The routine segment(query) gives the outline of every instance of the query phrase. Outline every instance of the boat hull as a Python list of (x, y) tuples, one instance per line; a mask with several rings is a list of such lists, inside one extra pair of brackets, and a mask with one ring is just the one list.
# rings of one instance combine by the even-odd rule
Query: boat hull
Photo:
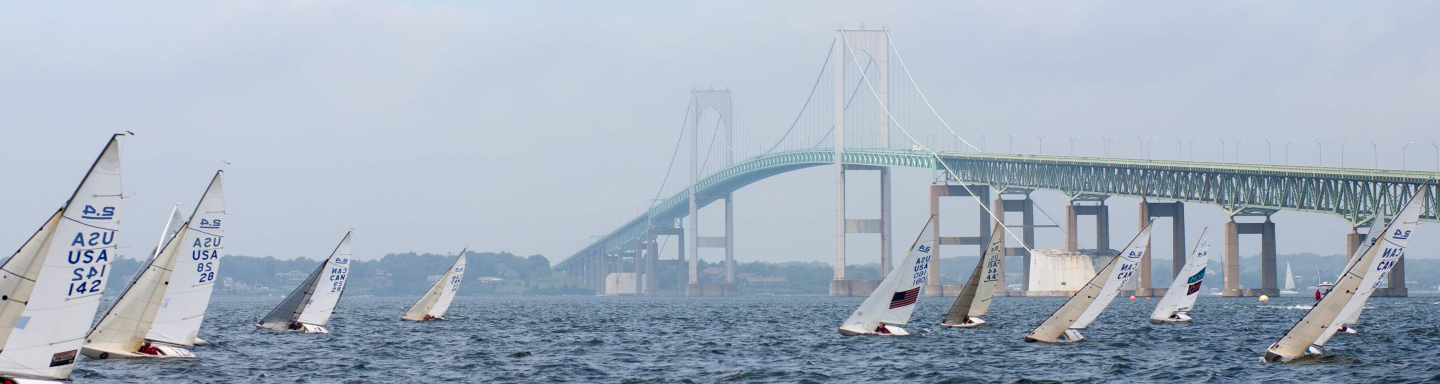
[(946, 324), (942, 323), (941, 326), (948, 328), (965, 328), (974, 327), (982, 325), (987, 324), (984, 320), (976, 317), (969, 317), (966, 323), (954, 324)]
[(1322, 355), (1323, 351), (1318, 347), (1312, 345), (1306, 349), (1304, 353), (1300, 355), (1286, 355), (1278, 353), (1274, 350), (1274, 346), (1268, 348), (1264, 357), (1262, 357), (1262, 362), (1279, 362), (1284, 363), (1307, 357), (1317, 357)]
[(889, 325), (885, 325), (886, 330), (890, 333), (879, 333), (872, 331), (862, 331), (841, 327), (838, 331), (845, 336), (859, 336), (863, 335), (886, 336), (907, 336), (910, 334), (905, 330), (897, 326)]
[(1186, 323), (1191, 322), (1194, 320), (1185, 314), (1176, 313), (1175, 317), (1159, 318), (1149, 318), (1149, 322), (1153, 324), (1180, 323)]
[(54, 384), (71, 383), (67, 380), (58, 380), (36, 379), (28, 378), (6, 377), (0, 376), (0, 379), (8, 380), (15, 383), (20, 384)]
[(256, 328), (263, 329), (271, 329), (283, 331), (305, 333), (310, 333), (329, 334), (328, 329), (322, 326), (304, 323), (300, 323), (300, 329), (286, 329), (282, 326), (270, 327), (257, 323)]
[(1041, 342), (1055, 344), (1064, 344), (1078, 342), (1085, 340), (1084, 336), (1079, 333), (1077, 329), (1067, 329), (1057, 338), (1048, 340), (1038, 339), (1028, 336), (1025, 339), (1026, 342)]
[(82, 348), (81, 353), (87, 357), (93, 359), (101, 360), (121, 358), (197, 358), (197, 356), (187, 349), (175, 346), (154, 344), (157, 354), (150, 354), (140, 353), (136, 351), (114, 351), (100, 350), (88, 348)]

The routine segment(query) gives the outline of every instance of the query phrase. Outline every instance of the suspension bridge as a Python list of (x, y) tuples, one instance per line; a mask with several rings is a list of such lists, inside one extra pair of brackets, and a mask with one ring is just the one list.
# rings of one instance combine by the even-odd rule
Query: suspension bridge
[[(1078, 252), (1078, 217), (1095, 216), (1097, 252), (1109, 252), (1109, 197), (1141, 198), (1139, 219), (1167, 218), (1183, 224), (1186, 203), (1212, 204), (1230, 214), (1223, 233), (1224, 296), (1278, 295), (1274, 212), (1295, 211), (1333, 214), (1354, 229), (1345, 237), (1352, 254), (1365, 236), (1357, 231), (1379, 215), (1393, 214), (1406, 199), (1428, 189), (1423, 221), (1436, 222), (1440, 196), (1435, 184), (1440, 172), (1072, 156), (1003, 154), (983, 151), (942, 119), (916, 83), (886, 30), (839, 30), (796, 119), (774, 140), (766, 140), (749, 128), (728, 90), (693, 90), (668, 172), (648, 209), (559, 263), (555, 270), (580, 277), (588, 286), (628, 285), (641, 295), (727, 296), (736, 294), (733, 253), (733, 192), (759, 180), (805, 168), (832, 167), (836, 175), (834, 277), (830, 285), (831, 296), (869, 295), (878, 281), (846, 279), (846, 238), (857, 233), (879, 235), (882, 274), (891, 270), (891, 167), (931, 169), (929, 211), (939, 219), (939, 201), (947, 197), (968, 198), (981, 208), (976, 236), (942, 237), (937, 229), (935, 241), (942, 246), (985, 246), (992, 222), (1017, 214), (1021, 225), (1007, 225), (1007, 259), (1020, 258), (1024, 271), (1019, 295), (1028, 294), (1036, 206), (1029, 193), (1038, 190), (1059, 191), (1071, 199), (1065, 207), (1066, 252)], [(853, 219), (846, 217), (846, 173), (860, 171), (879, 172), (880, 219)], [(1262, 285), (1257, 289), (1243, 289), (1239, 283), (1239, 236), (1260, 236)], [(723, 283), (709, 283), (699, 280), (698, 258), (701, 247), (725, 250)], [(699, 236), (698, 209), (723, 200), (725, 236)], [(1162, 295), (1166, 289), (1154, 287), (1148, 250), (1138, 271), (1136, 296)], [(927, 296), (957, 295), (959, 286), (941, 286), (938, 259), (929, 262)], [(1406, 296), (1403, 259), (1375, 295)], [(663, 293), (656, 268), (669, 264), (682, 271), (673, 291)], [(679, 241), (679, 260), (661, 260), (658, 240), (673, 236)], [(1185, 225), (1172, 225), (1173, 255), (1185, 255)], [(1173, 258), (1173, 274), (1184, 266), (1183, 256)]]

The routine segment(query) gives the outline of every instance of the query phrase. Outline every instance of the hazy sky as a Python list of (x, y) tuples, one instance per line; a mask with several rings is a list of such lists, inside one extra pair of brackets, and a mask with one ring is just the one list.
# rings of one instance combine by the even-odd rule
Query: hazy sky
[[(1373, 167), (1368, 139), (1377, 142), (1380, 168), (1401, 168), (1400, 147), (1410, 140), (1408, 167), (1434, 170), (1436, 155), (1426, 141), (1439, 139), (1440, 5), (1426, 2), (1351, 3), (1347, 2), (649, 2), (594, 5), (577, 2), (218, 1), (214, 2), (32, 2), (0, 4), (0, 240), (0, 246), (17, 248), (70, 193), (111, 132), (133, 131), (123, 146), (126, 200), (121, 241), (132, 255), (149, 250), (174, 202), (191, 209), (214, 171), (227, 160), (227, 254), (322, 257), (353, 226), (356, 257), (367, 259), (395, 252), (457, 252), (461, 248), (545, 255), (556, 262), (640, 212), (663, 178), (691, 87), (730, 87), (752, 131), (778, 138), (803, 102), (837, 27), (886, 27), (927, 95), (947, 121), (965, 134), (988, 134), (990, 150), (1004, 149), (1000, 136), (1016, 134), (1016, 151), (1035, 152), (1035, 134), (1047, 134), (1046, 153), (1067, 153), (1064, 135), (1080, 135), (1079, 153), (1098, 154), (1100, 135), (1155, 137), (1155, 158), (1174, 157), (1174, 137), (1197, 138), (1196, 160), (1219, 160), (1220, 142), (1248, 138), (1241, 162), (1265, 162), (1260, 137), (1272, 140), (1277, 164), (1289, 138), (1292, 163), (1316, 164), (1314, 138), (1323, 141), (1325, 165), (1339, 166), (1341, 144), (1348, 140), (1347, 166)], [(736, 193), (737, 258), (743, 261), (830, 260), (833, 250), (833, 170), (814, 168), (762, 181)], [(1348, 227), (1330, 214), (1277, 214), (1280, 252), (1340, 253)], [(908, 245), (925, 218), (928, 170), (896, 170), (895, 237)], [(1120, 247), (1135, 232), (1135, 199), (1112, 199), (1113, 242)], [(852, 218), (875, 208), (872, 176), (856, 176), (852, 189)], [(1190, 205), (1190, 234), (1224, 223), (1224, 214), (1213, 206)], [(1413, 257), (1440, 257), (1440, 234), (1424, 224), (1409, 253)], [(853, 235), (852, 261), (874, 262), (874, 240)], [(1058, 193), (1040, 192), (1035, 197), (1058, 220), (1065, 200)], [(956, 204), (945, 209), (967, 215), (949, 231), (973, 230), (973, 208)], [(1060, 247), (1061, 231), (1041, 228), (1039, 247)], [(706, 210), (704, 234), (715, 235), (718, 211)], [(1246, 240), (1244, 253), (1258, 252), (1258, 241)]]

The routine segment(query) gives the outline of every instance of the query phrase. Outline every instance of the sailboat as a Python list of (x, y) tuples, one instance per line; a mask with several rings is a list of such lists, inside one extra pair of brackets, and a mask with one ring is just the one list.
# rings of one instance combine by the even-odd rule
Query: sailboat
[(1289, 262), (1287, 262), (1285, 280), (1283, 288), (1280, 293), (1283, 295), (1286, 294), (1299, 294), (1296, 290), (1294, 281), (1295, 277), (1292, 270)]
[(1340, 330), (1350, 313), (1358, 313), (1374, 289), (1400, 259), (1422, 211), (1428, 184), (1420, 190), (1382, 231), (1372, 233), (1381, 235), (1364, 246), (1362, 255), (1353, 259), (1331, 291), (1317, 303), (1278, 341), (1268, 348), (1262, 360), (1270, 362), (1287, 362), (1299, 358), (1323, 353), (1321, 348), (1335, 332)]
[(179, 256), (175, 263), (170, 285), (166, 289), (157, 314), (144, 338), (149, 341), (188, 348), (209, 344), (198, 336), (210, 299), (218, 272), (224, 236), (223, 223), (226, 213), (222, 179), (223, 171), (217, 171), (191, 216), (185, 223), (187, 235), (178, 238)]
[(990, 242), (978, 261), (975, 269), (941, 324), (945, 327), (972, 327), (986, 323), (977, 316), (987, 315), (993, 294), (998, 287), (1001, 270), (1001, 259), (1004, 255), (1004, 230), (1003, 223), (997, 222), (992, 230)]
[(1157, 304), (1156, 308), (1147, 321), (1155, 324), (1189, 322), (1193, 319), (1188, 316), (1198, 298), (1200, 289), (1205, 275), (1208, 258), (1209, 243), (1206, 235), (1208, 227), (1202, 231), (1199, 240), (1190, 258), (1170, 286), (1165, 294)]
[(306, 333), (330, 333), (326, 326), (344, 289), (351, 256), (351, 232), (348, 232), (329, 257), (298, 286), (274, 309), (265, 316), (256, 326), (269, 329), (295, 331)]
[(904, 263), (897, 265), (880, 283), (870, 296), (849, 316), (839, 328), (840, 333), (847, 336), (864, 335), (885, 335), (904, 336), (910, 334), (900, 327), (907, 324), (915, 308), (922, 287), (927, 280), (928, 265), (935, 247), (934, 234), (934, 223), (936, 219), (932, 214), (908, 253)]
[(179, 257), (179, 249), (176, 238), (185, 236), (187, 229), (182, 225), (159, 249), (105, 314), (85, 338), (81, 353), (92, 359), (108, 359), (114, 357), (164, 357), (187, 358), (196, 357), (189, 351), (182, 348), (161, 345), (153, 346), (144, 339), (158, 311), (166, 289), (170, 284), (175, 262)]
[(402, 316), (403, 320), (417, 321), (436, 320), (442, 320), (458, 290), (459, 285), (463, 278), (466, 257), (465, 256), (466, 250), (462, 250), (459, 257), (446, 273), (441, 276), (427, 293), (406, 312)]
[[(1358, 248), (1348, 259), (1346, 267), (1341, 270), (1348, 270), (1360, 257), (1371, 246), (1379, 239), (1378, 235), (1384, 231), (1383, 211), (1378, 206), (1370, 227), (1367, 233), (1367, 238), (1361, 243), (1366, 245)], [(1347, 310), (1342, 312), (1339, 319), (1343, 319), (1339, 328), (1336, 333), (1352, 334), (1357, 333), (1356, 324), (1360, 315), (1363, 310), (1363, 299), (1362, 304), (1351, 311), (1347, 306)], [(1368, 290), (1364, 290), (1362, 286), (1366, 300), (1373, 292), (1374, 286)], [(1320, 338), (1321, 344), (1328, 340), (1330, 336), (1328, 335)], [(1360, 297), (1360, 292), (1356, 292), (1356, 297)], [(1333, 288), (1333, 283), (1329, 285)], [(1338, 282), (1339, 277), (1335, 278)], [(1325, 293), (1329, 292), (1328, 288)]]
[(0, 267), (0, 350), (0, 380), (22, 383), (57, 382), (68, 380), (104, 290), (112, 257), (117, 248), (115, 237), (119, 229), (122, 188), (118, 134), (109, 141), (69, 199)]
[(1152, 219), (1133, 240), (1092, 279), (1054, 313), (1035, 329), (1026, 335), (1025, 342), (1069, 343), (1085, 340), (1079, 331), (1088, 327), (1111, 302), (1128, 280), (1134, 277), (1140, 260), (1149, 244)]

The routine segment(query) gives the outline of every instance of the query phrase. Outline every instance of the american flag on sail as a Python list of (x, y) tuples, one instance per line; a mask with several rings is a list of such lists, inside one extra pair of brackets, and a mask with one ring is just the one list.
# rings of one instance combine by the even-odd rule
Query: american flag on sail
[(892, 309), (915, 304), (918, 298), (918, 294), (920, 287), (901, 292), (896, 292), (892, 298), (889, 308)]

